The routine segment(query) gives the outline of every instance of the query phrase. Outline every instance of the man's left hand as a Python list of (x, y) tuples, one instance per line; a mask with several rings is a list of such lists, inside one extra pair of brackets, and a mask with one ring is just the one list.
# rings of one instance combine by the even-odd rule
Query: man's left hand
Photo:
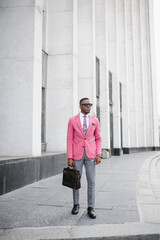
[(101, 161), (101, 157), (97, 155), (95, 159), (95, 165), (98, 165)]

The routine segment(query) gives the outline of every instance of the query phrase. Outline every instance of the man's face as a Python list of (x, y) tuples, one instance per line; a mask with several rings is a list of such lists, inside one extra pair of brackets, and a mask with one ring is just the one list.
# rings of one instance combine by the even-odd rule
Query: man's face
[(86, 114), (90, 113), (90, 111), (92, 104), (91, 105), (90, 100), (83, 100), (81, 103), (80, 108), (82, 113), (86, 115)]

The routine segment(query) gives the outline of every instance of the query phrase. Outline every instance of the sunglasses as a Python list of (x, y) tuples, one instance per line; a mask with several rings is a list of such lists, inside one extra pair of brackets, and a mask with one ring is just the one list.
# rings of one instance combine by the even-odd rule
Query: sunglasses
[(90, 107), (94, 104), (88, 103), (90, 104), (85, 103), (87, 104), (81, 104), (81, 106), (83, 106), (87, 107), (88, 105)]

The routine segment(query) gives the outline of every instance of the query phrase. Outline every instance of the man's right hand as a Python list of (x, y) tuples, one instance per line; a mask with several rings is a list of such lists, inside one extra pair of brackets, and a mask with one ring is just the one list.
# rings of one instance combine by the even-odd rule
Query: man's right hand
[(73, 160), (74, 159), (68, 159), (68, 166), (72, 167), (76, 165), (75, 164)]

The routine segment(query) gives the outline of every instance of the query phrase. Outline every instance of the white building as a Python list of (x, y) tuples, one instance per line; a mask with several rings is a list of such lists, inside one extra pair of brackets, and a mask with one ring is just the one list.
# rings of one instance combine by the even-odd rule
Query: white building
[(40, 155), (42, 148), (49, 152), (66, 151), (66, 141), (67, 125), (69, 117), (79, 112), (79, 100), (84, 97), (89, 97), (93, 104), (92, 114), (99, 117), (102, 137), (102, 148), (114, 152), (114, 154), (127, 153), (137, 150), (154, 149), (159, 146), (157, 105), (154, 48), (153, 17), (153, 5), (152, 0), (23, 0), (0, 0), (0, 100), (1, 104), (0, 119), (0, 156), (33, 156)]

